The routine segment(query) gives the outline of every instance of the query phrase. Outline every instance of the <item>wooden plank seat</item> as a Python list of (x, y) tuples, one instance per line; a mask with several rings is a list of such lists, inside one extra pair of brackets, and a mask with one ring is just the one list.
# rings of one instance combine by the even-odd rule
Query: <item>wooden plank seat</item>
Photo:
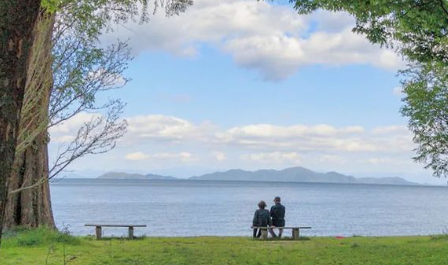
[(268, 230), (271, 229), (279, 229), (288, 230), (288, 229), (292, 230), (292, 239), (294, 240), (298, 240), (300, 235), (300, 230), (303, 229), (312, 229), (312, 227), (294, 227), (290, 226), (280, 227), (254, 227), (252, 226), (253, 229), (260, 229), (261, 231), (261, 239), (266, 240), (267, 240), (268, 236)]
[(95, 231), (96, 233), (96, 239), (99, 240), (102, 238), (102, 227), (127, 227), (128, 229), (128, 237), (129, 239), (133, 239), (134, 237), (134, 228), (137, 227), (147, 227), (147, 225), (137, 225), (113, 224), (85, 224), (85, 226), (94, 227), (96, 227)]

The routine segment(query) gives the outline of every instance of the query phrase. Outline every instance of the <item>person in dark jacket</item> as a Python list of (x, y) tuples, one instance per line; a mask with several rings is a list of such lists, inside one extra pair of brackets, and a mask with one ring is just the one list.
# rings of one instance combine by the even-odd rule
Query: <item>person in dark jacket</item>
[(264, 201), (260, 201), (258, 204), (259, 209), (256, 210), (254, 214), (253, 223), (253, 228), (254, 226), (253, 233), (253, 237), (258, 239), (261, 235), (261, 229), (255, 228), (258, 227), (266, 227), (272, 225), (271, 219), (269, 211), (265, 209), (267, 205)]
[[(279, 197), (275, 197), (274, 200), (275, 205), (272, 206), (270, 211), (270, 215), (272, 219), (272, 226), (277, 227), (285, 227), (285, 208), (281, 203), (281, 198)], [(269, 229), (270, 234), (274, 237), (277, 237), (273, 229)], [(283, 229), (279, 228), (279, 235), (277, 236), (281, 237), (283, 232)]]

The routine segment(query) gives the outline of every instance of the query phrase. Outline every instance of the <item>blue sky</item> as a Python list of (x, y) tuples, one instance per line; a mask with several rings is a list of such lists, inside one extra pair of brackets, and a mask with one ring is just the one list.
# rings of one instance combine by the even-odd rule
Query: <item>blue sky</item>
[[(298, 16), (289, 5), (274, 5), (264, 2), (237, 0), (220, 1), (200, 0), (185, 13), (177, 17), (167, 18), (158, 12), (148, 24), (131, 23), (104, 36), (103, 43), (109, 43), (118, 38), (129, 39), (135, 58), (124, 75), (132, 79), (124, 88), (102, 95), (99, 100), (111, 97), (123, 99), (128, 104), (124, 114), (129, 123), (129, 132), (118, 144), (116, 149), (106, 154), (82, 159), (72, 165), (71, 170), (80, 175), (93, 175), (111, 171), (158, 173), (183, 177), (234, 168), (254, 169), (302, 166), (318, 171), (336, 171), (357, 176), (400, 176), (414, 181), (436, 183), (436, 179), (411, 160), (413, 145), (410, 134), (406, 128), (406, 119), (399, 114), (401, 102), (397, 72), (404, 64), (392, 51), (371, 45), (364, 38), (351, 32), (354, 21), (348, 15), (319, 12), (306, 16)], [(52, 133), (55, 146), (59, 138), (68, 132), (55, 129)], [(65, 124), (73, 132), (81, 117), (75, 122)]]
[(127, 103), (126, 116), (141, 115), (145, 111), (149, 113), (158, 113), (180, 117), (196, 122), (210, 120), (225, 126), (234, 126), (255, 123), (273, 123), (281, 125), (287, 125), (299, 123), (314, 124), (328, 123), (337, 126), (361, 125), (370, 128), (382, 125), (405, 124), (406, 120), (398, 114), (401, 104), (400, 97), (393, 94), (393, 88), (399, 86), (399, 80), (394, 72), (365, 65), (330, 67), (318, 65), (303, 67), (294, 75), (287, 79), (279, 81), (266, 81), (256, 72), (239, 68), (227, 57), (215, 50), (201, 49), (199, 58), (178, 58), (165, 54), (146, 52), (131, 63), (127, 76), (133, 79), (125, 89), (116, 92), (111, 96), (123, 98)]

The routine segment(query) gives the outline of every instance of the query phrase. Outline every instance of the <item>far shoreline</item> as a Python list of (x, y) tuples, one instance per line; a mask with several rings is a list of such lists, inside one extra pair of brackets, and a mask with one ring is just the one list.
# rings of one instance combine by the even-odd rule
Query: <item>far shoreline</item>
[(310, 184), (314, 185), (318, 184), (327, 185), (345, 185), (362, 186), (366, 186), (407, 187), (427, 187), (444, 188), (448, 187), (448, 185), (424, 184), (420, 183), (408, 184), (392, 184), (370, 183), (350, 183), (328, 182), (310, 182), (288, 181), (260, 181), (238, 180), (216, 180), (194, 179), (189, 178), (185, 179), (181, 178), (171, 179), (161, 179), (127, 178), (116, 178), (116, 179), (86, 177), (87, 178), (76, 178), (64, 177), (62, 178), (55, 178), (50, 181), (52, 185), (63, 182), (68, 181), (76, 181), (80, 182), (85, 181), (108, 182), (126, 182), (130, 183), (132, 182), (137, 183), (135, 182), (171, 183), (179, 182), (190, 183), (212, 183), (235, 184), (239, 183), (250, 184), (268, 184), (270, 185), (275, 184), (282, 185), (287, 184), (291, 184), (296, 185), (301, 184), (305, 185)]

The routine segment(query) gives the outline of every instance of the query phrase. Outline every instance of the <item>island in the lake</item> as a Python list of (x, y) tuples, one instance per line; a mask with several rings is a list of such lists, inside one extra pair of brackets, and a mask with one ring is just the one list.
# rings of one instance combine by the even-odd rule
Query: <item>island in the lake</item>
[[(275, 182), (294, 182), (317, 183), (329, 183), (352, 184), (372, 184), (395, 185), (419, 185), (419, 184), (411, 182), (399, 177), (372, 178), (356, 178), (352, 176), (342, 174), (335, 172), (320, 173), (301, 167), (292, 167), (281, 170), (277, 170), (271, 169), (267, 170), (247, 171), (239, 169), (234, 169), (222, 172), (216, 172), (199, 176), (194, 176), (188, 179), (191, 180), (206, 180), (229, 181), (252, 181)], [(118, 172), (110, 172), (97, 177), (100, 179), (138, 179), (161, 180), (177, 180), (175, 177), (152, 174), (142, 175), (144, 174), (133, 174)]]
[(145, 175), (141, 174), (132, 174), (120, 172), (108, 172), (96, 178), (101, 179), (142, 179), (161, 180), (173, 180), (177, 179), (175, 177), (158, 175), (154, 174), (149, 174)]

